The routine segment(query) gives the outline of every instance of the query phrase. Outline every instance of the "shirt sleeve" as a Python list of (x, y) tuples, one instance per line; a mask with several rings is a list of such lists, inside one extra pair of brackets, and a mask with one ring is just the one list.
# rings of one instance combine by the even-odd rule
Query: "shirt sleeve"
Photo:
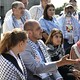
[(33, 53), (30, 49), (30, 48), (26, 50), (22, 53), (21, 52), (21, 56), (23, 60), (26, 67), (35, 74), (45, 73), (56, 70), (57, 68), (58, 70), (58, 68), (55, 62), (43, 63), (45, 62), (41, 63), (43, 62), (37, 62), (35, 59), (35, 55), (32, 55), (36, 53)]

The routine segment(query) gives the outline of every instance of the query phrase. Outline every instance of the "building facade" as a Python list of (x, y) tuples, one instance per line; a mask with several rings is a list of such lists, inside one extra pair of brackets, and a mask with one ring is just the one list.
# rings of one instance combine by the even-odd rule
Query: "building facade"
[[(6, 12), (10, 9), (11, 9), (11, 6), (12, 2), (16, 1), (14, 0), (0, 0), (0, 16), (2, 19), (2, 21), (5, 16)], [(39, 4), (40, 0), (29, 0), (28, 8), (27, 8), (28, 10), (31, 6)]]

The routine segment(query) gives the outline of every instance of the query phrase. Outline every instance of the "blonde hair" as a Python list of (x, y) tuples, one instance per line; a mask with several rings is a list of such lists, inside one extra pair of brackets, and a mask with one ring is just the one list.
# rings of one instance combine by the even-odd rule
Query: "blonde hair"
[(0, 53), (4, 53), (9, 51), (12, 47), (16, 46), (20, 41), (25, 41), (27, 39), (27, 35), (26, 31), (22, 31), (21, 29), (16, 29), (16, 28), (11, 32), (9, 31), (4, 34), (3, 38), (0, 42)]

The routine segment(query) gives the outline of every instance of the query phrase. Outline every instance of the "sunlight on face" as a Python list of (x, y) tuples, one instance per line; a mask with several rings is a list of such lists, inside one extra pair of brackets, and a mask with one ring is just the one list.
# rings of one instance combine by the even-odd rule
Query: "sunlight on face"
[(35, 23), (34, 26), (35, 26), (33, 30), (32, 34), (35, 40), (36, 38), (37, 40), (42, 38), (42, 30), (39, 24), (37, 23)]
[(55, 9), (53, 7), (49, 7), (47, 11), (48, 16), (51, 17), (55, 14)]
[(52, 41), (53, 45), (57, 46), (61, 44), (62, 37), (61, 34), (57, 34), (52, 37)]
[(17, 15), (16, 16), (22, 17), (21, 16), (23, 15), (25, 7), (24, 4), (18, 4), (18, 6), (17, 7), (13, 9), (13, 13)]
[(22, 52), (26, 49), (27, 44), (27, 40), (23, 41), (21, 41), (20, 44), (20, 49), (19, 47), (21, 53)]

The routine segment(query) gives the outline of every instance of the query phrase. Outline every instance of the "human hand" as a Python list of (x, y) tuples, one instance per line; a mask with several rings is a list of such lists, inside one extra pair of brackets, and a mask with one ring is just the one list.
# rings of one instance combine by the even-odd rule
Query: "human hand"
[(69, 65), (74, 64), (80, 62), (80, 59), (68, 59), (69, 55), (69, 54), (68, 54), (64, 56), (58, 61), (57, 62), (57, 66), (59, 67), (65, 65)]
[(76, 78), (76, 80), (80, 80), (80, 71), (76, 69), (73, 69), (73, 73)]

